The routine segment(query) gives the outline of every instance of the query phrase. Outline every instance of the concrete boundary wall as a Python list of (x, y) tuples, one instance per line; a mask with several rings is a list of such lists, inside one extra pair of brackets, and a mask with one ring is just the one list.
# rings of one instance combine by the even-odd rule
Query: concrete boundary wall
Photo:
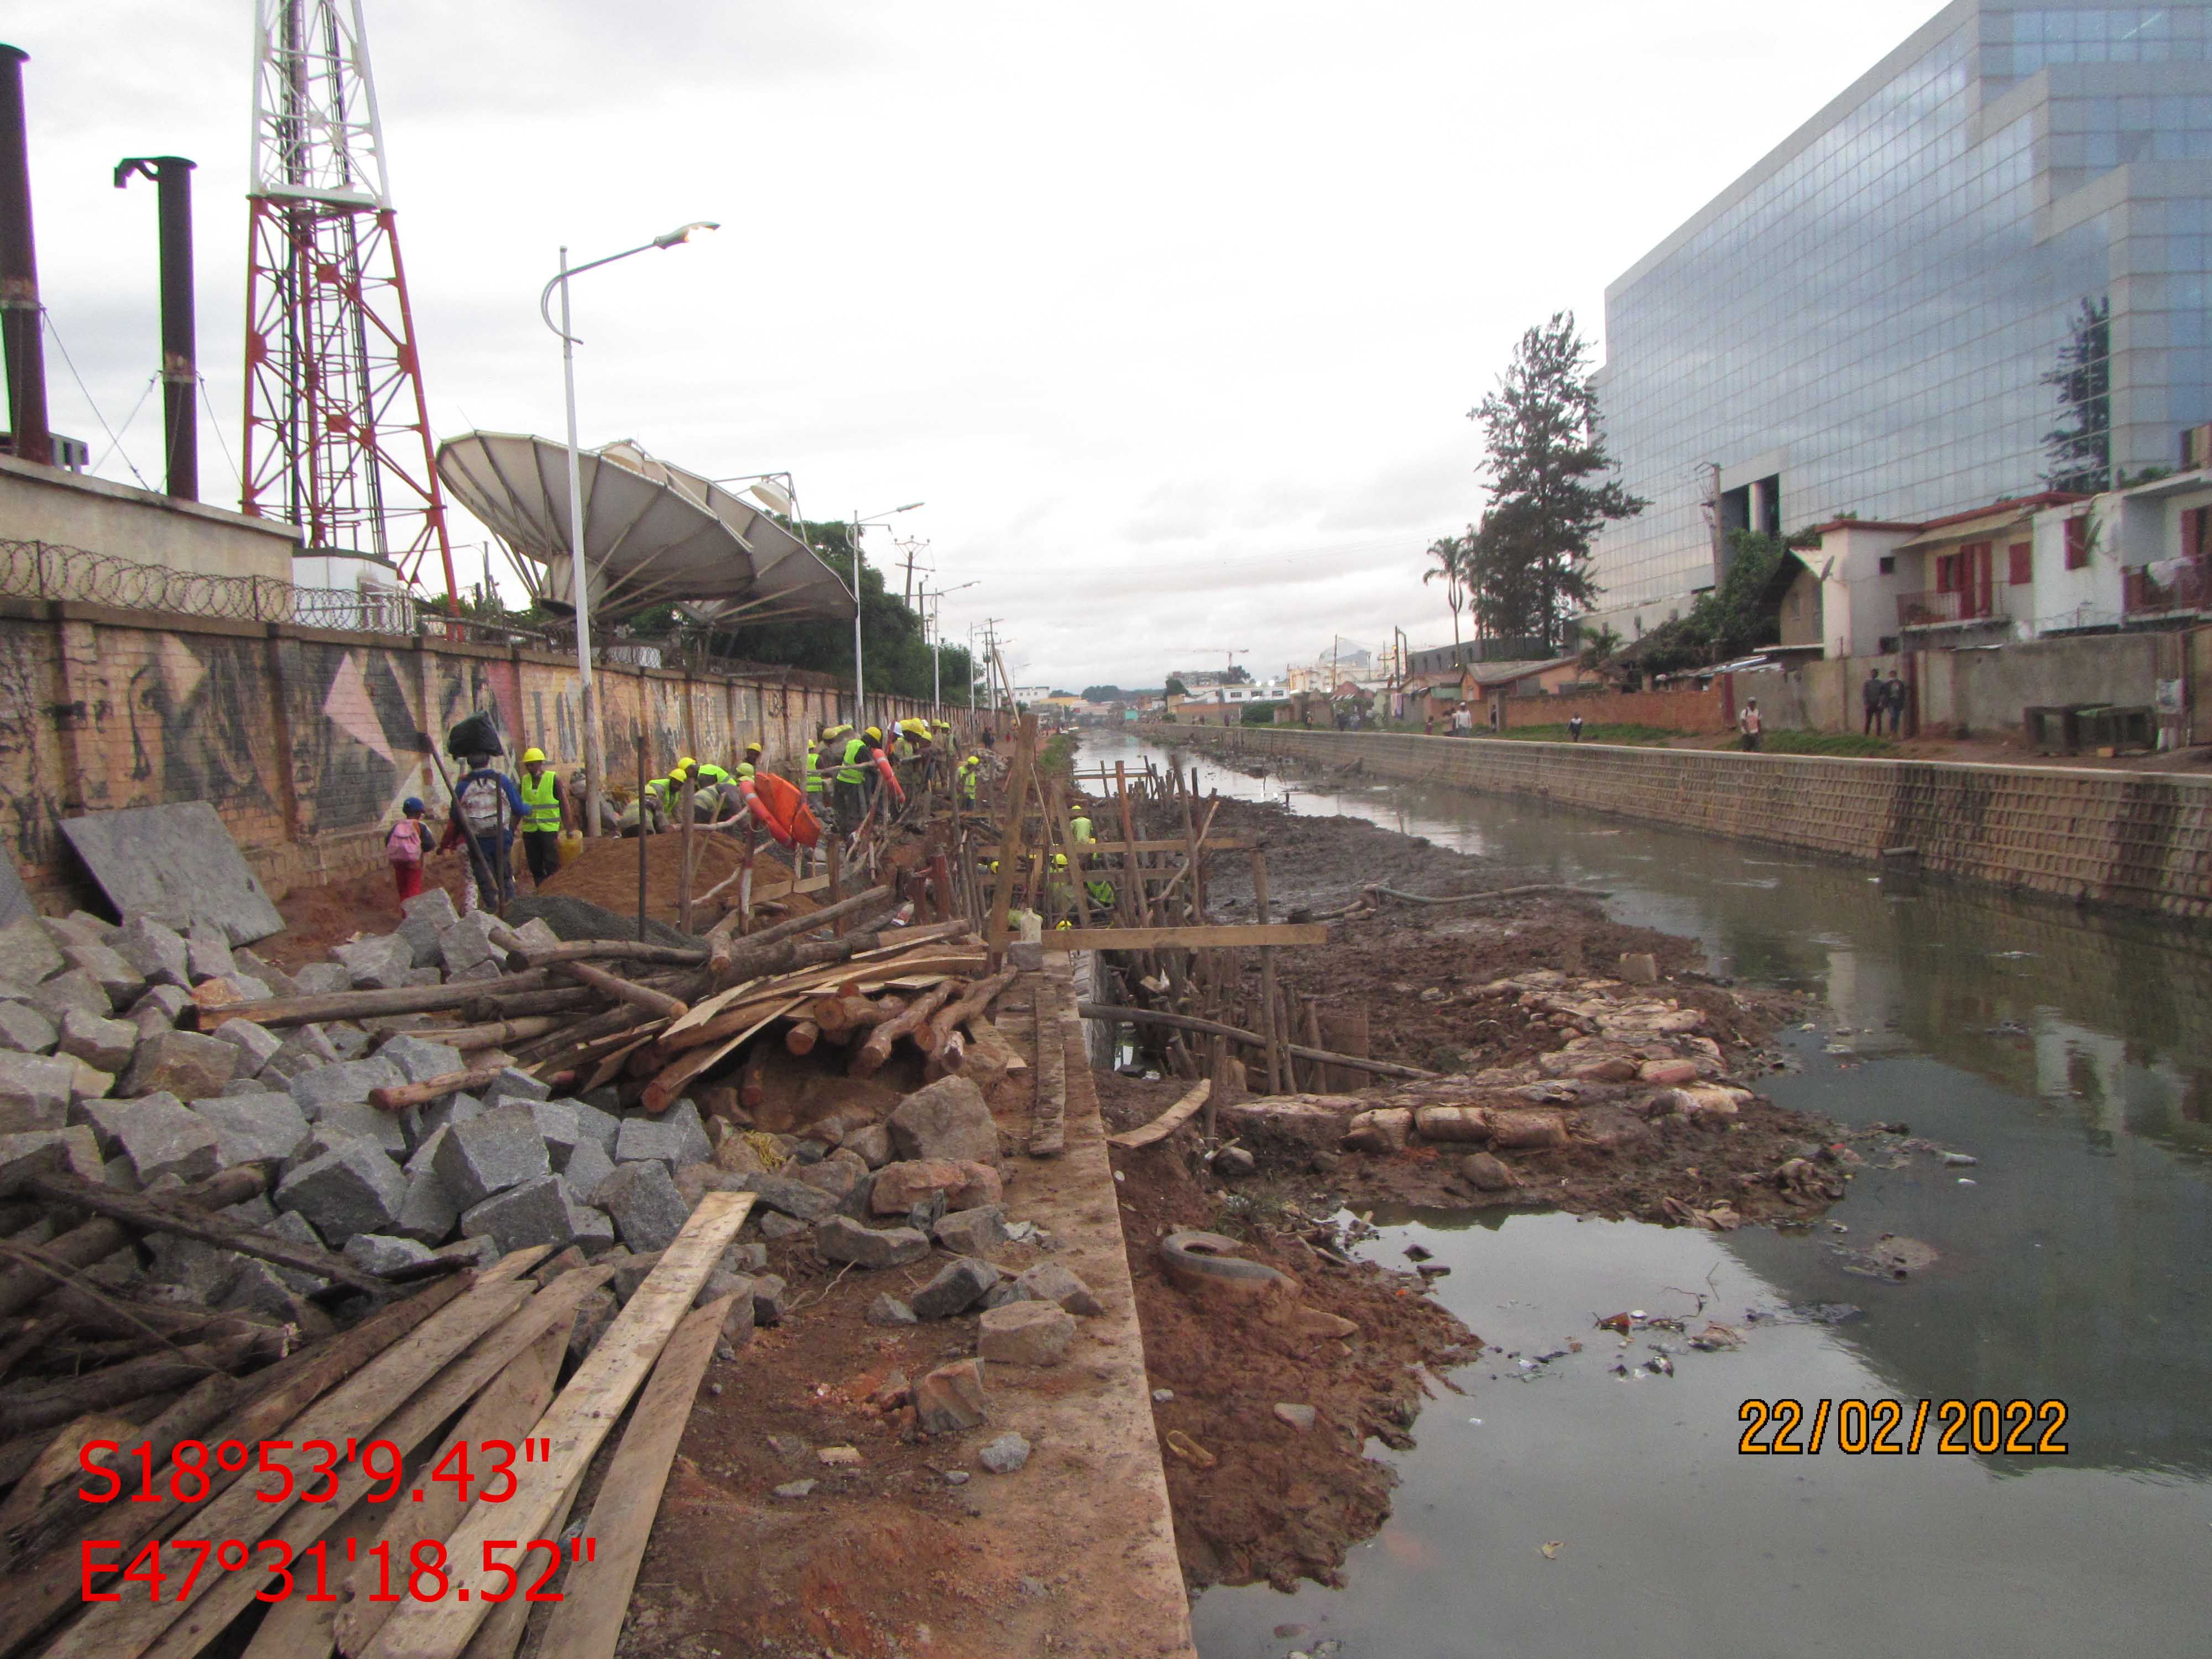
[[(440, 806), (445, 793), (416, 735), (442, 736), (467, 713), (494, 709), (514, 750), (535, 744), (568, 775), (583, 760), (574, 658), (514, 647), (160, 615), (69, 602), (0, 600), (0, 834), (41, 908), (89, 900), (59, 825), (82, 812), (200, 799), (214, 805), (258, 877), (279, 897), (295, 885), (374, 869), (383, 863), (382, 838), (409, 794)], [(635, 782), (639, 732), (656, 776), (685, 753), (731, 766), (744, 740), (762, 740), (769, 766), (792, 774), (812, 732), (849, 709), (850, 694), (830, 677), (797, 671), (724, 678), (603, 664), (595, 673), (613, 782)], [(929, 713), (926, 705), (871, 696), (870, 714), (879, 720)]]
[(1241, 755), (1276, 756), (1334, 766), (1359, 763), (1370, 776), (1542, 799), (1571, 806), (1857, 860), (1875, 860), (1889, 849), (1916, 848), (1923, 870), (2051, 896), (2196, 919), (2212, 912), (2212, 780), (2166, 773), (1815, 757), (1250, 727), (1193, 734), (1167, 725), (1144, 728), (1149, 739)]

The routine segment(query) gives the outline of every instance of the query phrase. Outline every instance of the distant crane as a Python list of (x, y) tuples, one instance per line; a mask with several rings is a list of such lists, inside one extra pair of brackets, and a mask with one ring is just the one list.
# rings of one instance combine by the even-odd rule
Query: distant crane
[(1224, 678), (1233, 676), (1236, 669), (1235, 658), (1240, 655), (1251, 654), (1249, 648), (1238, 648), (1231, 649), (1211, 646), (1198, 647), (1181, 647), (1185, 651), (1211, 653), (1216, 651), (1223, 652), (1225, 660)]

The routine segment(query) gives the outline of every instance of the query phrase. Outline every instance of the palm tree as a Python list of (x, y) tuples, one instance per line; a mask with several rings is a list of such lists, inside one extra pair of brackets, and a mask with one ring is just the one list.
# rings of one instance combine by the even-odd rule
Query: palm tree
[(1467, 599), (1468, 538), (1445, 537), (1432, 542), (1425, 551), (1436, 564), (1422, 573), (1425, 585), (1440, 578), (1445, 582), (1447, 602), (1452, 614), (1454, 628), (1454, 659), (1456, 663), (1460, 641), (1459, 617)]
[(1585, 628), (1578, 632), (1581, 642), (1580, 667), (1589, 672), (1601, 676), (1622, 648), (1624, 642), (1622, 636), (1610, 626), (1601, 625), (1594, 629)]

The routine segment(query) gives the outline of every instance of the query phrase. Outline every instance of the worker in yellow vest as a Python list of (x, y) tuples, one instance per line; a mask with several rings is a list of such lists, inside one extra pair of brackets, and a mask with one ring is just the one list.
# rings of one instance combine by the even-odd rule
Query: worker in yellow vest
[(732, 775), (726, 769), (713, 763), (702, 763), (690, 769), (696, 787), (714, 788), (732, 781)]
[(957, 785), (960, 799), (964, 805), (971, 806), (975, 803), (981, 763), (979, 756), (971, 753), (962, 761), (959, 767)]
[(757, 741), (750, 741), (745, 744), (736, 773), (738, 778), (750, 780), (755, 776), (758, 767), (763, 763), (763, 749), (762, 744)]
[(559, 836), (568, 825), (567, 798), (560, 780), (541, 749), (532, 746), (523, 750), (519, 788), (524, 808), (521, 829), (528, 866), (535, 884), (541, 885), (559, 870)]
[(838, 762), (833, 777), (834, 793), (840, 828), (848, 831), (857, 829), (865, 811), (865, 786), (870, 773), (869, 754), (872, 745), (867, 737), (847, 728), (837, 749)]

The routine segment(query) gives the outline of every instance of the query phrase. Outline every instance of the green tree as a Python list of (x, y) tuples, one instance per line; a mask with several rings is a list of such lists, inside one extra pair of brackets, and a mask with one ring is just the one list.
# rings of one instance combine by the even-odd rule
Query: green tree
[(1580, 646), (1580, 666), (1589, 673), (1601, 675), (1621, 649), (1624, 642), (1621, 635), (1607, 624), (1582, 629), (1577, 635)]
[(2110, 368), (2110, 305), (2108, 298), (2084, 299), (2070, 324), (2068, 341), (2059, 348), (2057, 368), (2041, 376), (2041, 383), (2058, 392), (2062, 424), (2045, 435), (2045, 485), (2053, 489), (2091, 495), (2112, 488)]
[(1652, 672), (1669, 672), (1707, 666), (1753, 653), (1779, 641), (1779, 596), (1768, 597), (1775, 574), (1790, 550), (1782, 538), (1738, 530), (1729, 536), (1730, 559), (1727, 574), (1715, 587), (1698, 596), (1689, 614), (1647, 632), (1633, 653), (1640, 666)]
[(1127, 695), (1117, 685), (1098, 684), (1085, 687), (1081, 694), (1084, 701), (1094, 702), (1109, 702), (1127, 700)]
[(1189, 695), (1184, 683), (1179, 676), (1170, 675), (1166, 680), (1163, 696), (1186, 696)]
[(1487, 640), (1539, 639), (1544, 635), (1544, 593), (1539, 580), (1541, 561), (1530, 539), (1529, 514), (1510, 505), (1487, 512), (1465, 538), (1467, 577), (1477, 636)]
[(1607, 476), (1614, 465), (1604, 446), (1589, 356), (1571, 312), (1560, 312), (1524, 334), (1499, 385), (1469, 416), (1485, 429), (1489, 502), (1498, 556), (1522, 564), (1535, 597), (1533, 634), (1555, 648), (1570, 618), (1593, 601), (1598, 591), (1588, 568), (1591, 543), (1604, 523), (1634, 517), (1649, 504)]
[[(927, 700), (933, 689), (931, 654), (918, 612), (885, 588), (883, 573), (872, 564), (863, 564), (861, 625), (867, 684), (871, 690)], [(853, 629), (848, 621), (774, 621), (739, 625), (709, 635), (709, 651), (731, 659), (805, 669), (836, 675), (849, 683), (853, 673)], [(850, 590), (853, 562), (850, 526), (838, 521), (812, 521), (793, 526)], [(941, 677), (945, 702), (959, 705), (969, 701), (972, 675), (969, 655), (963, 647), (943, 647)]]

